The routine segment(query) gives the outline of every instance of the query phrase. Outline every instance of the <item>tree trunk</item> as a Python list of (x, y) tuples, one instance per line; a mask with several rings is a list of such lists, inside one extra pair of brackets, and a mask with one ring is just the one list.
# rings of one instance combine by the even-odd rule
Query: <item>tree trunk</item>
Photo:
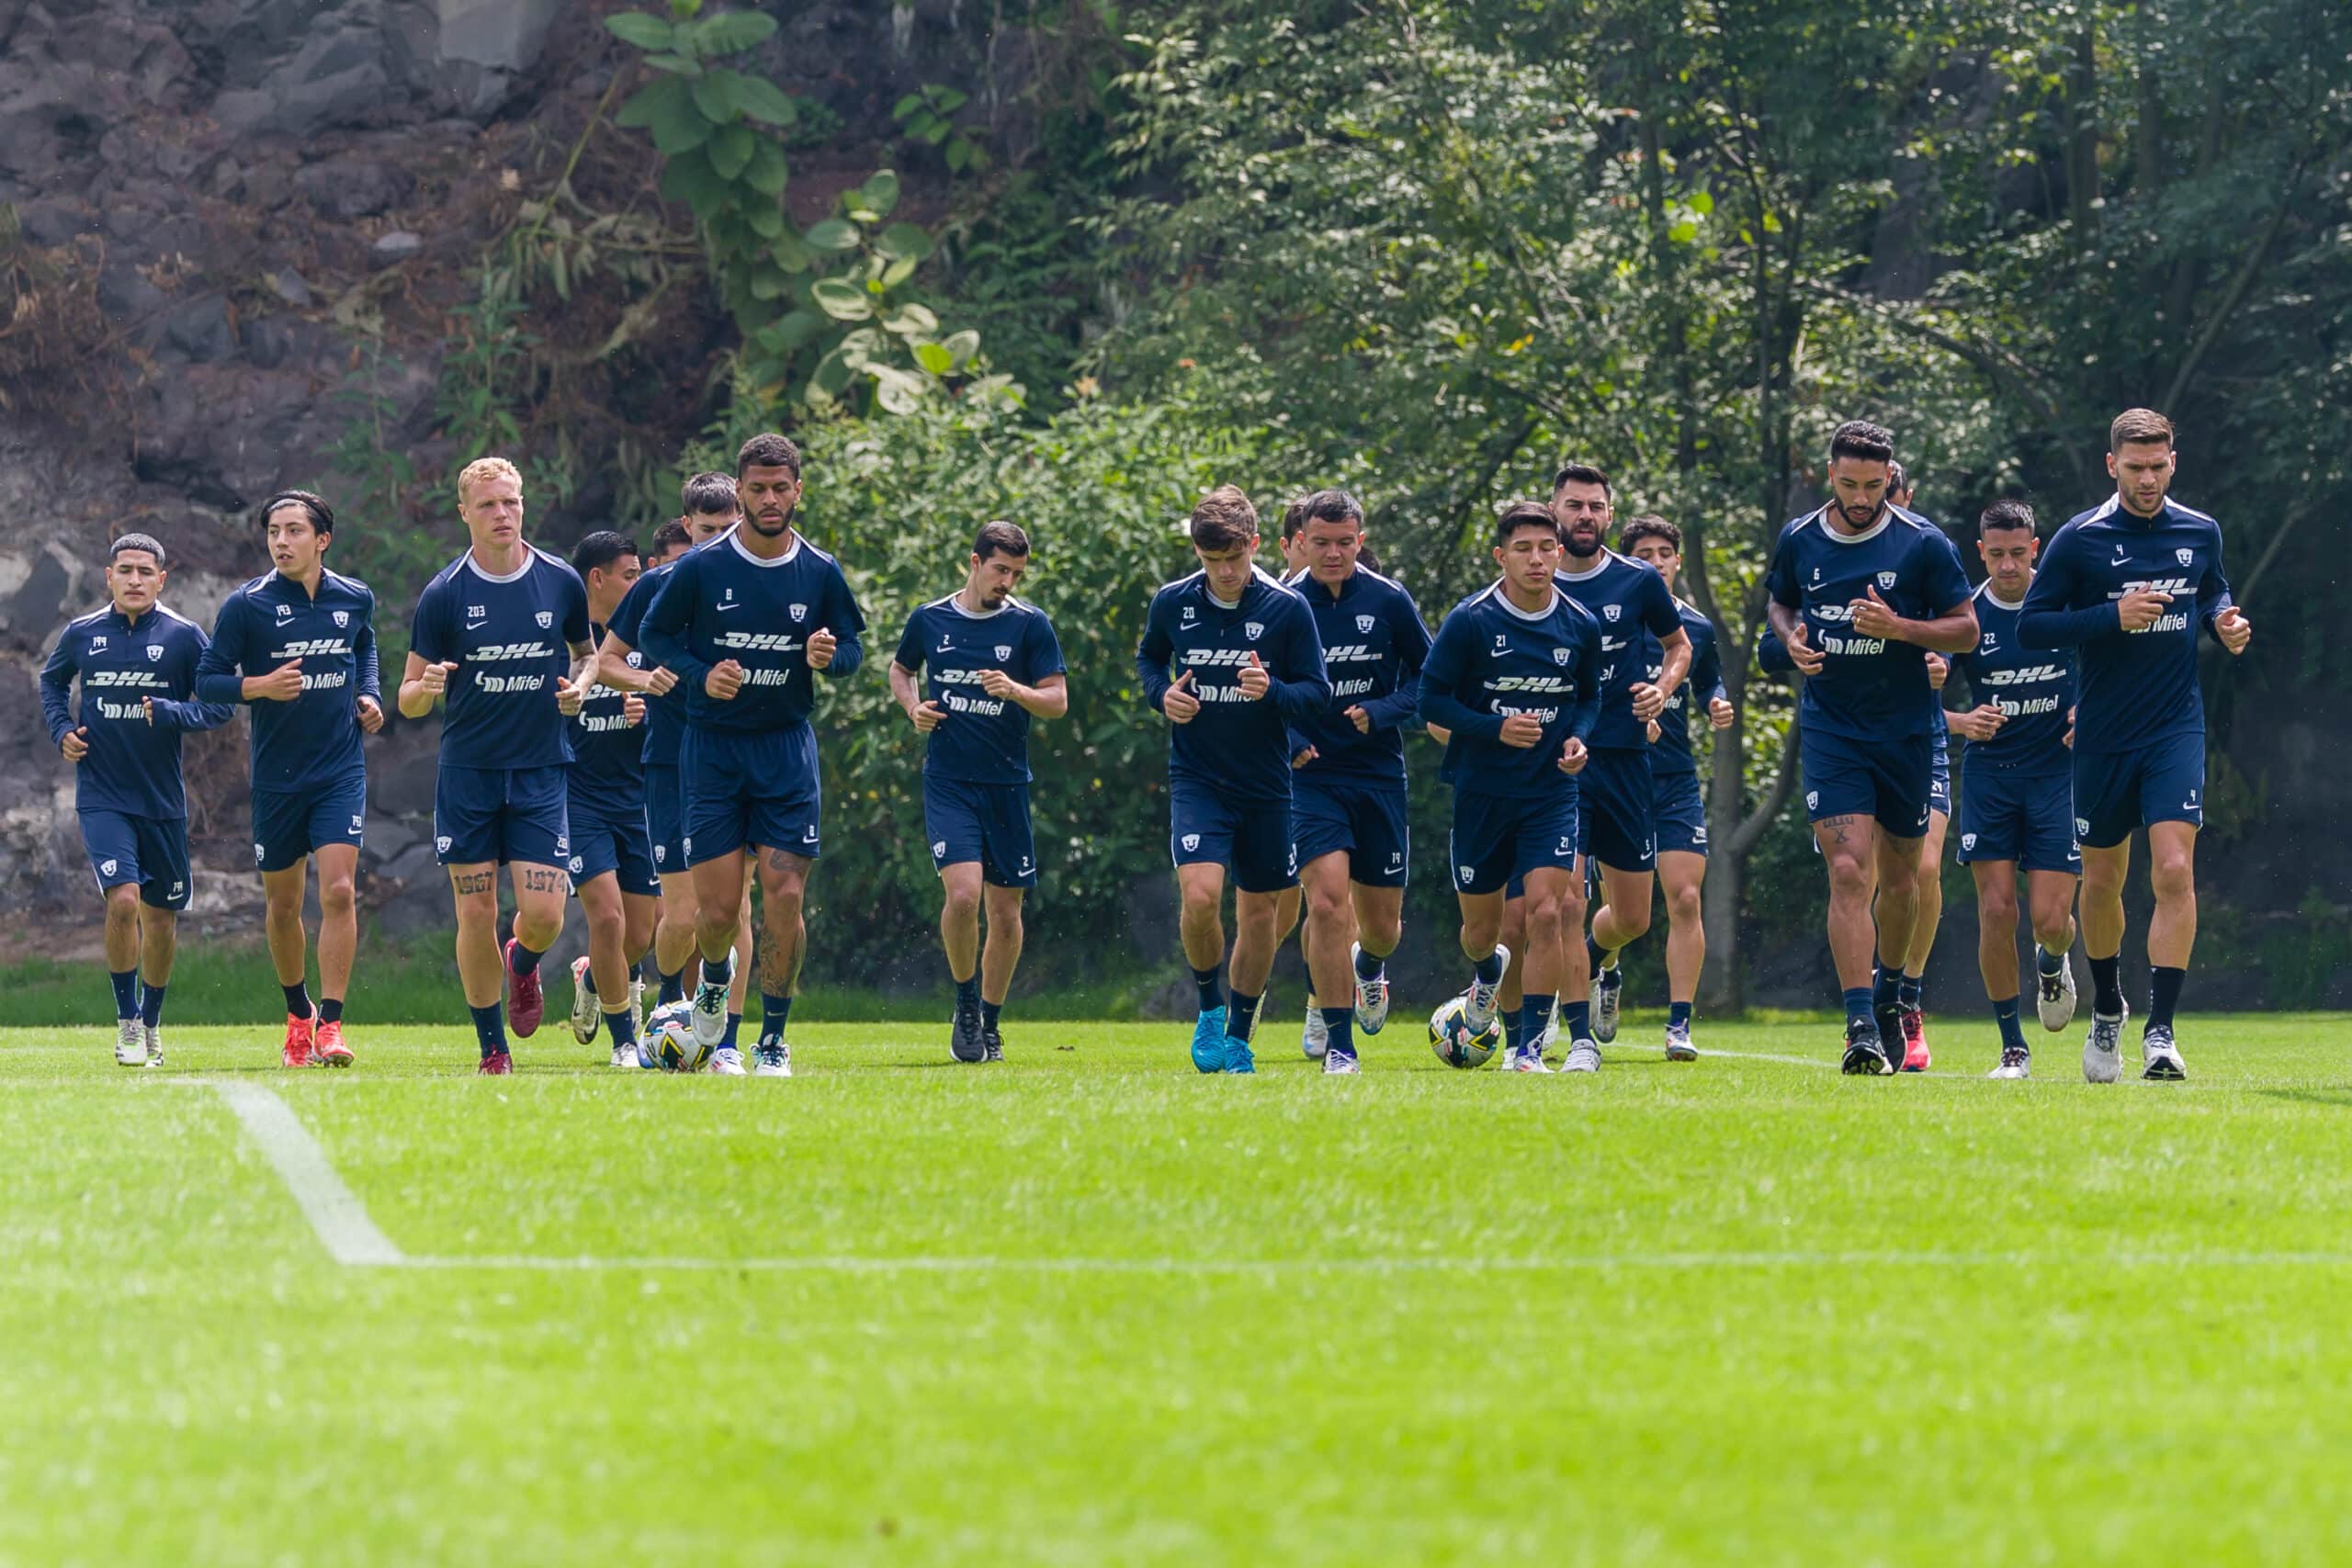
[(2094, 227), (2100, 186), (2098, 154), (2096, 37), (2092, 26), (2087, 21), (2075, 37), (2073, 59), (2066, 75), (2066, 113), (2069, 130), (2065, 163), (2070, 221), (2079, 236), (2086, 237)]

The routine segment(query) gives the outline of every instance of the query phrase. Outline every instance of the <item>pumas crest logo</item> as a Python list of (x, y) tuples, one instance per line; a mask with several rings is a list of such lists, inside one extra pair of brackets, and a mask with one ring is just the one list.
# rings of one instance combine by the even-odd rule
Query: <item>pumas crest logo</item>
[(1891, 590), (1894, 587), (1898, 575), (1895, 571), (1884, 570), (1877, 573), (1877, 582), (1882, 589)]
[(1966, 833), (1962, 836), (1961, 846), (1963, 851), (1973, 852), (1977, 840), (1977, 835), (1973, 833)]
[(2077, 817), (2075, 820), (2075, 832), (2078, 838), (2086, 838), (2089, 831), (2090, 825), (2087, 818)]
[(1475, 879), (1476, 870), (1474, 866), (1464, 864), (1456, 867), (1459, 881), (1466, 886)]
[(658, 843), (653, 846), (653, 858), (658, 865), (666, 863), (666, 844)]
[(334, 624), (339, 628), (347, 628), (350, 617), (349, 612), (338, 610), (332, 613)]
[(450, 852), (453, 846), (453, 839), (447, 835), (436, 836), (435, 842), (436, 852), (445, 855)]
[(1183, 850), (1188, 852), (1198, 850), (1202, 837), (1196, 833), (1189, 833), (1182, 836), (1180, 841)]
[(1251, 621), (1245, 624), (1245, 635), (1251, 641), (1259, 639), (1262, 635), (1264, 629), (1262, 622)]
[(119, 862), (114, 859), (108, 859), (100, 863), (100, 873), (102, 876), (112, 876), (118, 869)]
[(931, 846), (934, 860), (944, 860), (947, 851), (947, 846), (945, 840), (934, 840)]
[(1355, 617), (1355, 624), (1360, 634), (1369, 634), (1375, 625), (1375, 617), (1369, 615), (1360, 615)]
[(576, 877), (581, 874), (584, 868), (584, 857), (575, 855), (571, 857), (568, 862), (568, 870), (572, 876)]
[(255, 861), (257, 865), (263, 863), (266, 858), (265, 846), (257, 841), (254, 846)]
[(2190, 566), (2194, 558), (2194, 553), (2192, 549), (2188, 547), (2181, 547), (2175, 552), (2178, 564), (2185, 568)]
[(1553, 654), (1555, 664), (1565, 666), (1570, 662), (1573, 650), (1566, 646), (1554, 648)]
[(162, 657), (164, 650), (160, 645), (150, 644), (146, 649), (146, 654), (150, 662), (158, 662)]
[(1818, 791), (1808, 791), (1805, 795), (1806, 807), (1809, 811), (1818, 808)]
[(1610, 604), (1603, 606), (1603, 614), (1606, 620), (1611, 623), (1616, 623), (1622, 616), (1622, 605), (1615, 604)]
[(551, 611), (542, 610), (536, 613), (535, 618), (537, 626), (544, 629), (550, 628), (554, 618)]
[(1009, 660), (1012, 649), (1008, 645), (996, 645), (992, 650), (995, 658), (1001, 662)]
[(789, 616), (796, 623), (805, 623), (808, 606), (801, 603), (796, 603), (789, 605)]

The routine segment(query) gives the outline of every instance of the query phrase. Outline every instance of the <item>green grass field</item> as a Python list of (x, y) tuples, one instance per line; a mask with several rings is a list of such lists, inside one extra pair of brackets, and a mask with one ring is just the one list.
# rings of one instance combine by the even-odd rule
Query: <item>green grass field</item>
[[(2187, 1085), (2082, 1085), (2078, 1034), (2035, 1035), (2038, 1080), (1989, 1084), (1990, 1021), (1941, 1020), (1936, 1077), (1843, 1079), (1829, 1023), (1701, 1026), (1716, 1057), (1669, 1067), (1637, 1014), (1596, 1080), (1448, 1072), (1402, 1010), (1357, 1081), (1324, 1080), (1270, 1024), (1254, 1081), (1195, 1077), (1180, 1026), (1023, 1024), (1001, 1068), (952, 1066), (937, 1023), (799, 1028), (792, 1082), (613, 1073), (553, 1021), (506, 1080), (476, 1079), (460, 1030), (358, 1029), (351, 1073), (278, 1071), (273, 1031), (175, 1029), (167, 1072), (118, 1070), (98, 1031), (0, 1032), (0, 1139), (15, 1178), (0, 1224), (0, 1562), (1651, 1563), (2322, 1562), (2352, 1554), (2352, 1348), (2341, 1327), (2352, 1270), (2352, 1019), (2316, 1015), (2186, 1021)], [(270, 1105), (273, 1092), (333, 1168), (302, 1206), (236, 1108)], [(336, 1262), (358, 1234), (395, 1250), (386, 1262)], [(335, 1210), (334, 1176), (366, 1210)]]

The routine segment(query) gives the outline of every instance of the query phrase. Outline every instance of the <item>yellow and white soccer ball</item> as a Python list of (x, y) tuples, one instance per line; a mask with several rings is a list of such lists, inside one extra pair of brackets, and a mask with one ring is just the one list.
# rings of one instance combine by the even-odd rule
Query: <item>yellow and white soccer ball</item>
[(1503, 1043), (1504, 1035), (1498, 1020), (1491, 1021), (1485, 1031), (1473, 1031), (1467, 1016), (1466, 996), (1457, 994), (1441, 1005), (1431, 1015), (1429, 1025), (1430, 1041), (1432, 1051), (1447, 1066), (1461, 1069), (1475, 1069), (1487, 1063)]
[(712, 1052), (696, 1041), (692, 1029), (690, 1005), (683, 1000), (657, 1006), (644, 1027), (640, 1054), (652, 1067), (668, 1072), (693, 1073), (705, 1067)]

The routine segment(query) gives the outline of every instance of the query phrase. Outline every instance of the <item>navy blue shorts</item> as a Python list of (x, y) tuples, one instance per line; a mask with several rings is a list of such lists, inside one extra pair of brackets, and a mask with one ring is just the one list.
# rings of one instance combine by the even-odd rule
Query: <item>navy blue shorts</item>
[(1647, 750), (1612, 748), (1591, 750), (1585, 767), (1575, 776), (1579, 800), (1579, 847), (1589, 857), (1616, 871), (1645, 872), (1654, 869), (1657, 844), (1654, 819), (1655, 784)]
[(1933, 733), (1932, 743), (1930, 784), (1930, 809), (1950, 818), (1952, 811), (1952, 803), (1948, 730), (1939, 729)]
[(1708, 853), (1708, 835), (1703, 797), (1696, 773), (1677, 773), (1653, 776), (1653, 812), (1658, 852)]
[(346, 843), (356, 850), (362, 842), (366, 807), (366, 781), (363, 773), (309, 793), (254, 790), (252, 796), (254, 850), (258, 870), (274, 873), (296, 865), (319, 848)]
[(1449, 849), (1454, 886), (1458, 893), (1478, 895), (1504, 891), (1507, 897), (1519, 895), (1523, 876), (1532, 870), (1555, 867), (1572, 872), (1577, 857), (1579, 795), (1572, 784), (1565, 792), (1526, 800), (1456, 790)]
[(1893, 837), (1916, 838), (1925, 835), (1932, 805), (1932, 736), (1927, 733), (1860, 739), (1802, 728), (1799, 747), (1808, 821), (1854, 815), (1870, 816)]
[(440, 864), (518, 863), (563, 868), (570, 863), (567, 769), (561, 765), (523, 769), (480, 769), (443, 764), (438, 770), (434, 817), (435, 857)]
[(571, 854), (566, 866), (574, 889), (605, 873), (615, 873), (620, 891), (627, 894), (659, 895), (660, 886), (643, 812), (610, 816), (589, 809), (571, 808), (567, 811)]
[(2104, 849), (2124, 842), (2135, 827), (2177, 820), (2201, 827), (2205, 765), (2205, 739), (2201, 730), (2165, 738), (2130, 752), (2086, 754), (2078, 750), (2073, 759), (2073, 794), (2075, 833), (2082, 847)]
[(164, 820), (106, 810), (83, 810), (78, 813), (82, 836), (101, 894), (118, 886), (137, 885), (142, 905), (175, 912), (187, 908), (192, 893), (185, 818)]
[(986, 885), (1025, 889), (1037, 884), (1028, 785), (1021, 784), (991, 784), (933, 777), (926, 773), (923, 778), (923, 808), (926, 835), (936, 870), (956, 863), (978, 862)]
[(684, 846), (684, 807), (682, 773), (676, 765), (648, 763), (645, 768), (646, 786), (645, 824), (656, 875), (684, 874), (687, 868)]
[(1170, 780), (1170, 853), (1175, 865), (1215, 863), (1226, 867), (1238, 889), (1252, 893), (1273, 893), (1297, 886), (1297, 863), (1292, 830), (1292, 803), (1287, 800), (1239, 801), (1192, 781)]
[(2046, 772), (2021, 775), (2015, 771), (1971, 763), (1964, 768), (1958, 814), (1959, 841), (1956, 857), (1960, 863), (2014, 862), (2026, 870), (2080, 874), (2081, 860), (2075, 837), (2071, 773)]
[(680, 845), (688, 866), (718, 859), (746, 848), (781, 850), (814, 861), (821, 852), (821, 793), (813, 730), (805, 723), (788, 731), (751, 733), (688, 728), (681, 750), (680, 770), (684, 794), (684, 830)]
[(1403, 887), (1408, 880), (1409, 840), (1407, 795), (1401, 785), (1385, 785), (1360, 780), (1318, 777), (1309, 772), (1293, 774), (1292, 829), (1297, 865), (1304, 866), (1326, 855), (1340, 852), (1348, 854), (1350, 881), (1371, 887)]

